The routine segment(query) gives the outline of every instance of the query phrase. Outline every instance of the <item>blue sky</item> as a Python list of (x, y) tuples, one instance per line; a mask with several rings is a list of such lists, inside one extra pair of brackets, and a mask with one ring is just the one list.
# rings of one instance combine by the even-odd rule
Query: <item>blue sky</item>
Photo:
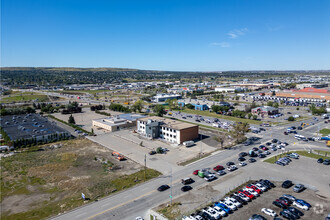
[(326, 0), (201, 0), (155, 0), (151, 1), (137, 0), (113, 0), (1, 0), (1, 66), (82, 67), (117, 67), (162, 70), (212, 71), (235, 70), (293, 70), (330, 69), (330, 1)]

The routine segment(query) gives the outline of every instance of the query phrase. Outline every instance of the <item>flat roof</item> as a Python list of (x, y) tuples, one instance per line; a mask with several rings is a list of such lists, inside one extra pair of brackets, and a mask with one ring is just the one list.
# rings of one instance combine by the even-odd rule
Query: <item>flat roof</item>
[(10, 138), (11, 140), (15, 140), (23, 138), (30, 139), (28, 138), (39, 137), (49, 135), (57, 133), (68, 133), (64, 128), (59, 127), (53, 122), (48, 121), (46, 117), (41, 116), (38, 114), (23, 114), (19, 115), (14, 115), (2, 116), (0, 121), (1, 125)]
[(140, 119), (140, 121), (144, 121), (146, 122), (150, 119), (154, 121), (159, 121), (164, 123), (166, 127), (168, 127), (176, 130), (180, 130), (184, 129), (199, 126), (197, 125), (196, 125), (188, 123), (175, 120), (166, 118), (164, 118), (156, 116), (151, 116), (149, 117), (148, 117)]
[(99, 122), (110, 126), (114, 126), (121, 125), (133, 122), (137, 120), (138, 119), (146, 117), (144, 115), (136, 114), (121, 114), (116, 116), (99, 119), (94, 119), (93, 121)]

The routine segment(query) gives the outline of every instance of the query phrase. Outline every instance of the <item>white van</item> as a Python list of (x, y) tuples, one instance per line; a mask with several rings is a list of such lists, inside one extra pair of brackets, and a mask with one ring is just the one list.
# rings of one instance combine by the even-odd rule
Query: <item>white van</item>
[(187, 147), (194, 145), (194, 141), (186, 141), (182, 143), (184, 144), (183, 145)]

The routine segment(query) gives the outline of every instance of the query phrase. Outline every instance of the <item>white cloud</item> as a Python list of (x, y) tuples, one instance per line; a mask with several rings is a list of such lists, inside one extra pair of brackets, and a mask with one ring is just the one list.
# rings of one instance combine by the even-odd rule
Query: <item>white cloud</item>
[(227, 48), (231, 46), (231, 44), (227, 42), (213, 42), (215, 43), (210, 43), (210, 46), (219, 46), (223, 48)]
[(245, 35), (248, 31), (248, 29), (247, 28), (243, 28), (241, 29), (237, 29), (233, 30), (226, 34), (230, 37), (228, 38), (234, 39), (238, 38), (240, 36)]

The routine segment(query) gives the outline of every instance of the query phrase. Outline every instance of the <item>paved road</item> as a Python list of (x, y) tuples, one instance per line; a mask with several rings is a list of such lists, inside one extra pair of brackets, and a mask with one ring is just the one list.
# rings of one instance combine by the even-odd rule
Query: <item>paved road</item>
[[(170, 175), (159, 177), (148, 182), (108, 197), (57, 217), (54, 219), (133, 219), (137, 216), (145, 216), (148, 210), (152, 207), (169, 201), (170, 190), (160, 193), (156, 191), (157, 187), (163, 184), (171, 185), (171, 177)], [(234, 172), (240, 172), (239, 178), (236, 176), (228, 181), (222, 183), (219, 177), (219, 187), (228, 188), (234, 185), (238, 185), (245, 178), (257, 178), (266, 177), (276, 179), (290, 178), (316, 187), (321, 190), (324, 195), (330, 197), (330, 191), (326, 191), (328, 184), (328, 174), (308, 173), (313, 178), (307, 178), (303, 172), (293, 172), (289, 169), (283, 169), (282, 167), (256, 161), (258, 162), (242, 168)], [(213, 167), (218, 164), (225, 165), (226, 162), (231, 161), (237, 162), (237, 154), (242, 151), (247, 151), (253, 147), (261, 144), (258, 142), (251, 146), (239, 146), (232, 150), (218, 151), (213, 155), (181, 168), (172, 173), (172, 195), (175, 198), (183, 194), (180, 190), (181, 185), (180, 180), (185, 177), (192, 176), (192, 170)], [(306, 143), (292, 144), (296, 140), (292, 137), (283, 135), (283, 131), (284, 127), (275, 127), (263, 133), (262, 143), (266, 142), (274, 138), (290, 143), (287, 150), (301, 149), (305, 148)], [(196, 181), (193, 186), (194, 188), (209, 184), (202, 179), (194, 177)], [(312, 142), (307, 145), (315, 149), (324, 149), (323, 145), (319, 146), (319, 142)], [(318, 125), (308, 128), (314, 130), (318, 129)]]

